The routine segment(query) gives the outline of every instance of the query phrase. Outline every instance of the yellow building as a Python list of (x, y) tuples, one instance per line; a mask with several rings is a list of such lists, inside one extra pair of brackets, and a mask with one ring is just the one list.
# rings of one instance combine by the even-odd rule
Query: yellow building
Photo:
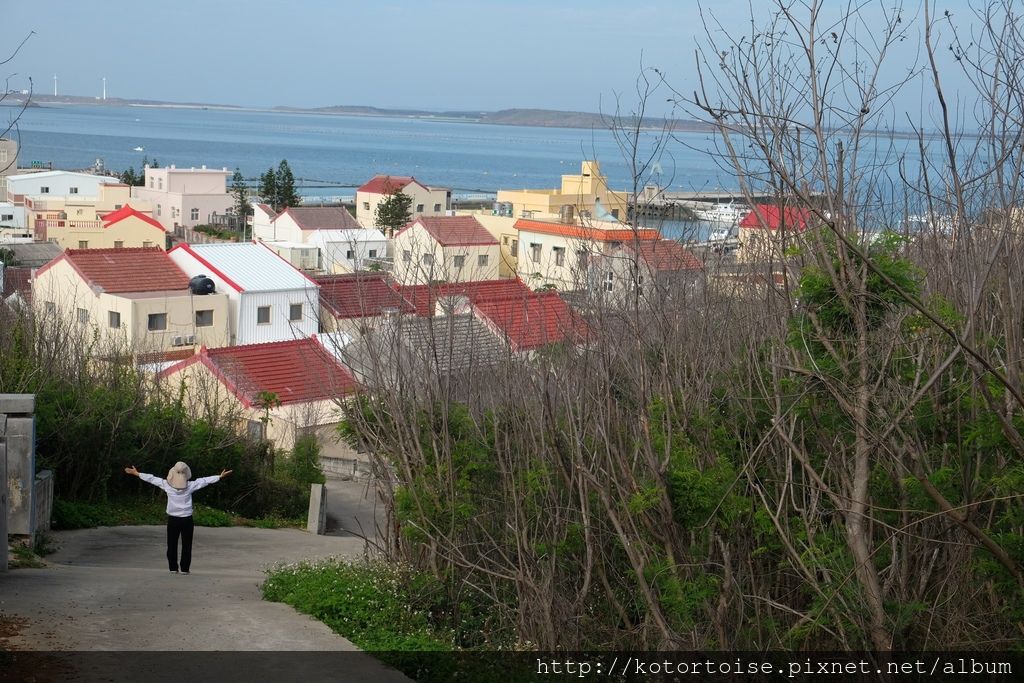
[(189, 277), (176, 266), (162, 249), (152, 247), (143, 249), (107, 249), (69, 250), (36, 271), (32, 283), (33, 302), (42, 317), (81, 331), (82, 339), (93, 345), (93, 354), (101, 356), (114, 351), (129, 351), (144, 355), (207, 344), (216, 346), (228, 343), (228, 297), (221, 293), (200, 294), (191, 292)]
[(602, 175), (598, 161), (588, 160), (582, 162), (580, 175), (563, 175), (560, 189), (499, 190), (496, 202), (512, 204), (511, 216), (518, 218), (528, 218), (573, 224), (588, 219), (625, 221), (628, 215), (628, 193), (609, 190), (606, 177)]
[(461, 211), (456, 215), (471, 215), (499, 242), (500, 250), (500, 256), (498, 276), (502, 278), (513, 278), (517, 276), (518, 248), (518, 239), (519, 231), (515, 226), (516, 218), (480, 212), (465, 212)]
[(144, 203), (134, 206), (130, 204), (130, 187), (122, 184), (99, 185), (97, 197), (90, 197), (73, 195), (59, 196), (29, 196), (24, 199), (26, 212), (27, 225), (33, 229), (35, 240), (54, 242), (66, 249), (108, 248), (165, 247), (165, 232), (162, 226), (151, 217), (148, 205)]

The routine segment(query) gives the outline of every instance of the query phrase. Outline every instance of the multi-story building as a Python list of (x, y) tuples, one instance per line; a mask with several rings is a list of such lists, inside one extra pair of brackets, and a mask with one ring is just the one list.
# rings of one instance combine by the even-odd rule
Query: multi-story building
[(7, 197), (6, 178), (17, 173), (18, 167), (18, 146), (17, 141), (9, 138), (0, 138), (0, 202), (7, 202)]
[(121, 184), (120, 178), (85, 173), (59, 170), (27, 173), (13, 174), (6, 176), (7, 200), (20, 205), (26, 196), (69, 197), (97, 197), (100, 185)]
[(598, 161), (588, 160), (582, 162), (580, 175), (562, 175), (560, 188), (548, 189), (500, 190), (497, 194), (497, 203), (511, 205), (508, 215), (519, 218), (528, 218), (573, 224), (590, 219), (601, 221), (625, 221), (628, 215), (628, 193), (609, 190), (606, 177), (602, 175)]
[(143, 203), (136, 205), (130, 203), (130, 188), (123, 184), (100, 184), (94, 197), (78, 194), (62, 195), (36, 195), (23, 197), (28, 223), (36, 240), (56, 242), (63, 248), (126, 248), (156, 246), (165, 248), (165, 231), (162, 225), (151, 217), (149, 207)]
[(153, 217), (162, 224), (168, 232), (173, 232), (177, 226), (191, 227), (212, 222), (212, 216), (224, 216), (234, 206), (234, 199), (227, 191), (227, 178), (232, 174), (225, 169), (207, 169), (204, 165), (200, 168), (179, 169), (172, 165), (166, 168), (145, 168), (145, 186), (132, 188), (132, 197), (149, 202), (153, 209)]
[(562, 291), (593, 290), (597, 275), (592, 263), (596, 257), (609, 253), (627, 243), (660, 240), (658, 231), (650, 229), (629, 229), (619, 223), (594, 221), (584, 225), (554, 223), (520, 218), (516, 223), (519, 234), (517, 266), (519, 277), (533, 289), (552, 288)]
[(356, 219), (363, 227), (372, 228), (376, 227), (376, 211), (379, 204), (387, 196), (400, 191), (411, 198), (410, 212), (413, 218), (421, 216), (444, 216), (451, 208), (451, 190), (447, 188), (426, 186), (413, 177), (378, 175), (356, 190)]

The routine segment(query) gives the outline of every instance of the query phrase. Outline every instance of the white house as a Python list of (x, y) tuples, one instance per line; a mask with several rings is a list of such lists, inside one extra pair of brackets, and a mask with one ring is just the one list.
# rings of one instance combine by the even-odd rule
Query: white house
[(22, 237), (31, 236), (31, 231), (27, 228), (26, 211), (24, 205), (16, 205), (10, 202), (0, 202), (0, 240), (4, 237)]
[(319, 307), (318, 285), (262, 243), (227, 243), (223, 244), (182, 244), (167, 252), (172, 260), (191, 277), (202, 274), (212, 278), (219, 292), (227, 293), (229, 300), (230, 343), (237, 345), (287, 340), (311, 336), (318, 331)]
[(396, 280), (402, 285), (421, 284), (440, 281), (455, 282), (494, 280), (499, 277), (500, 246), (498, 240), (472, 216), (446, 216), (442, 217), (421, 217), (414, 220), (395, 235), (393, 248), (395, 257), (394, 274)]
[(120, 178), (77, 172), (56, 170), (40, 172), (8, 175), (6, 179), (7, 193), (7, 200), (16, 203), (22, 203), (25, 196), (46, 195), (64, 197), (79, 195), (95, 197), (99, 194), (99, 186), (106, 184), (121, 184)]
[(383, 233), (375, 229), (354, 229), (350, 230), (323, 230), (315, 232), (308, 240), (308, 244), (319, 248), (319, 269), (328, 273), (343, 274), (365, 269), (368, 265), (367, 260), (382, 258), (386, 255), (387, 241)]
[(324, 230), (346, 230), (359, 229), (360, 226), (348, 211), (342, 207), (289, 207), (273, 217), (268, 217), (272, 210), (267, 205), (254, 205), (253, 234), (254, 239), (268, 242), (275, 241), (298, 242), (305, 243), (318, 232)]
[(411, 198), (410, 212), (414, 218), (418, 216), (444, 216), (451, 208), (451, 190), (447, 188), (426, 186), (413, 177), (378, 175), (356, 190), (356, 220), (364, 227), (376, 227), (375, 221), (377, 205), (388, 195), (400, 191)]

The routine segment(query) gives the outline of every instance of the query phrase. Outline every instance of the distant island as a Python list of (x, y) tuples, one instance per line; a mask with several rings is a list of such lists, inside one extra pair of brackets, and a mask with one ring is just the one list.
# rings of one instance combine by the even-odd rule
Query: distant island
[[(627, 126), (636, 126), (636, 117), (618, 117), (600, 113), (519, 108), (496, 111), (435, 111), (412, 109), (391, 109), (368, 106), (344, 105), (310, 108), (284, 106), (254, 107), (195, 102), (174, 102), (142, 99), (106, 98), (66, 95), (57, 96), (34, 94), (31, 98), (31, 106), (67, 105), (126, 106), (245, 111), (262, 111), (329, 115), (390, 117), (514, 126), (609, 129), (616, 123)], [(655, 130), (667, 127), (677, 131), (690, 132), (712, 132), (713, 128), (705, 123), (693, 120), (647, 117), (641, 123), (642, 128)], [(23, 106), (24, 100), (20, 93), (9, 93), (4, 105)]]

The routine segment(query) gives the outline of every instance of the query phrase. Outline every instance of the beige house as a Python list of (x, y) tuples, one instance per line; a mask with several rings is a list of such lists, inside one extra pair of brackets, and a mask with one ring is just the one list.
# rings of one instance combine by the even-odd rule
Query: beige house
[(278, 214), (272, 215), (272, 209), (264, 204), (254, 204), (253, 239), (268, 242), (278, 241), (300, 243), (307, 243), (312, 236), (321, 231), (330, 230), (347, 230), (360, 229), (360, 225), (344, 207), (288, 207)]
[(232, 174), (225, 169), (207, 169), (204, 165), (200, 168), (179, 169), (172, 165), (166, 168), (145, 168), (145, 186), (132, 188), (132, 198), (149, 202), (153, 208), (153, 216), (168, 232), (172, 232), (176, 226), (193, 227), (197, 225), (210, 223), (213, 215), (224, 215), (234, 206), (234, 199), (227, 191), (227, 178)]
[(500, 248), (499, 277), (504, 278), (514, 278), (517, 274), (518, 252), (518, 241), (519, 233), (515, 225), (516, 221), (514, 217), (497, 215), (489, 212), (460, 212), (456, 215), (471, 215), (478, 220), (485, 229), (498, 240)]
[(660, 240), (660, 235), (656, 230), (646, 229), (631, 230), (615, 222), (589, 222), (586, 226), (521, 219), (515, 224), (519, 234), (517, 267), (519, 277), (532, 289), (553, 288), (564, 292), (596, 288), (596, 277), (603, 277), (594, 266), (595, 259), (607, 254), (627, 243)]
[(590, 287), (604, 300), (615, 303), (631, 302), (636, 296), (648, 302), (661, 302), (667, 298), (691, 291), (699, 282), (704, 268), (703, 263), (676, 240), (660, 239), (661, 240), (628, 241), (594, 259)]
[(150, 216), (148, 208), (131, 205), (128, 185), (100, 185), (98, 197), (50, 197), (38, 196), (25, 198), (25, 206), (36, 240), (53, 242), (66, 249), (73, 249), (166, 247), (166, 232), (161, 224)]
[(136, 249), (71, 249), (36, 271), (32, 281), (33, 302), (38, 313), (79, 327), (85, 340), (95, 340), (94, 355), (104, 355), (114, 347), (142, 354), (175, 350), (200, 345), (222, 345), (228, 342), (228, 297), (219, 293), (201, 295), (192, 293), (188, 276), (176, 266), (161, 248), (153, 247)]
[(0, 137), (0, 202), (7, 201), (7, 189), (6, 178), (10, 175), (16, 174), (18, 170), (18, 142), (10, 138)]
[(497, 194), (497, 202), (511, 204), (510, 215), (517, 218), (528, 218), (572, 224), (589, 219), (604, 221), (625, 221), (628, 215), (628, 193), (609, 190), (606, 177), (602, 175), (598, 161), (587, 160), (582, 162), (580, 175), (562, 175), (560, 188), (548, 189), (500, 190)]
[(412, 198), (410, 209), (412, 216), (444, 216), (451, 208), (451, 189), (426, 186), (413, 177), (378, 175), (356, 190), (356, 219), (361, 226), (368, 228), (376, 228), (376, 212), (378, 204), (387, 196), (399, 191)]
[(183, 386), (187, 404), (196, 411), (235, 416), (252, 439), (266, 439), (280, 449), (292, 449), (298, 437), (308, 434), (317, 437), (322, 457), (354, 457), (354, 451), (338, 440), (337, 426), (342, 417), (339, 401), (357, 391), (357, 385), (350, 372), (314, 338), (304, 338), (286, 341), (219, 348), (201, 348), (195, 355), (164, 370), (158, 376), (173, 397)]
[(432, 282), (457, 282), (494, 280), (499, 278), (500, 246), (498, 241), (474, 216), (448, 216), (444, 217), (421, 217), (413, 221), (395, 235), (393, 242), (394, 256), (394, 277), (401, 285), (424, 284)]

